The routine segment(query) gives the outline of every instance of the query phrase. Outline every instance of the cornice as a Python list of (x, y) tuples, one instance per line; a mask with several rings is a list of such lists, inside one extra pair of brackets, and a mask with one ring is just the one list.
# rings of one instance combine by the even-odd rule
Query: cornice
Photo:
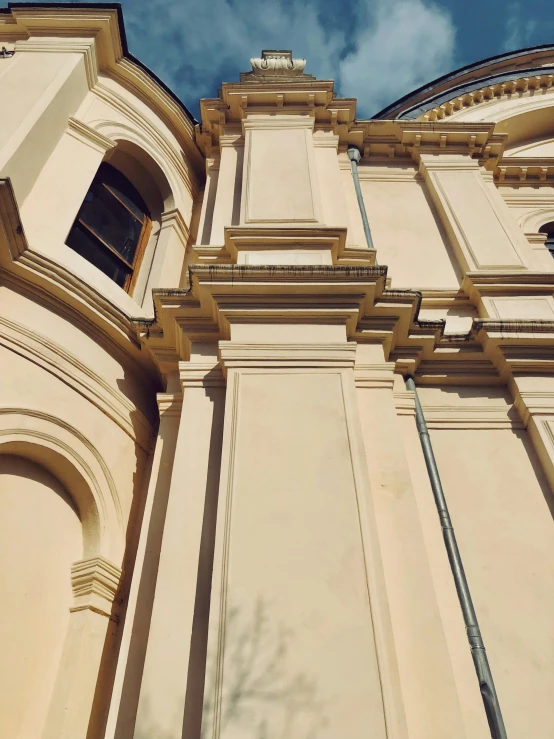
[[(537, 189), (535, 184), (527, 183), (510, 183), (511, 191), (501, 191), (502, 196), (507, 205), (513, 207), (554, 208), (554, 192), (546, 192), (541, 189)], [(499, 187), (504, 186), (499, 184)]]
[(202, 388), (221, 387), (225, 386), (225, 382), (221, 366), (215, 365), (213, 361), (199, 362), (194, 362), (179, 362), (179, 375), (181, 384), (183, 391), (187, 388)]
[(185, 245), (189, 242), (190, 231), (179, 209), (177, 207), (164, 212), (161, 216), (161, 228), (172, 227), (178, 232), (181, 242)]
[(447, 155), (466, 155), (479, 162), (495, 161), (502, 156), (507, 139), (507, 134), (494, 134), (495, 123), (463, 122), (453, 121), (432, 123), (406, 120), (376, 121), (356, 121), (351, 125), (347, 135), (348, 144), (356, 146), (362, 153), (367, 163), (389, 165), (397, 159), (401, 165), (410, 159), (418, 163), (422, 154), (432, 154), (436, 156), (437, 167), (447, 159)]
[(222, 84), (221, 97), (200, 100), (201, 124), (197, 127), (196, 142), (206, 156), (212, 156), (219, 147), (221, 139), (229, 128), (233, 128), (248, 121), (249, 116), (278, 116), (282, 119), (288, 116), (306, 116), (314, 130), (328, 132), (342, 141), (346, 141), (348, 131), (355, 118), (356, 100), (337, 98), (334, 89), (334, 82), (301, 78), (292, 80), (284, 78), (260, 81), (255, 84), (243, 82)]
[(70, 610), (72, 612), (88, 609), (117, 622), (118, 618), (112, 615), (112, 607), (117, 591), (122, 573), (121, 569), (103, 557), (99, 556), (73, 563), (71, 570), (71, 580), (74, 598), (74, 603)]
[(181, 393), (158, 393), (156, 397), (159, 411), (160, 417), (173, 417), (180, 418), (182, 409), (182, 402), (183, 398)]
[(311, 372), (315, 369), (353, 369), (356, 355), (356, 342), (328, 343), (298, 343), (246, 344), (230, 341), (219, 341), (219, 348), (221, 364), (225, 376), (230, 369), (296, 369), (309, 368)]
[(506, 157), (495, 164), (493, 172), (495, 181), (499, 184), (504, 185), (518, 185), (522, 183), (535, 186), (541, 184), (545, 184), (551, 187), (554, 185), (554, 158)]
[(15, 53), (30, 53), (34, 52), (45, 53), (79, 53), (83, 55), (86, 76), (89, 89), (92, 89), (98, 83), (98, 61), (96, 51), (96, 46), (94, 38), (89, 39), (85, 38), (46, 38), (35, 37), (16, 41), (14, 48)]
[[(459, 111), (482, 104), (504, 99), (511, 99), (515, 94), (521, 97), (549, 93), (554, 81), (554, 74), (549, 72), (544, 74), (538, 74), (527, 76), (520, 76), (513, 79), (491, 84), (455, 97), (450, 100), (432, 108), (420, 116), (419, 120), (433, 122), (454, 116)], [(514, 72), (514, 76), (518, 73)]]
[(68, 120), (68, 125), (67, 132), (72, 136), (81, 142), (93, 148), (104, 155), (107, 152), (116, 147), (117, 143), (108, 137), (103, 135), (85, 123), (71, 116)]
[(238, 226), (225, 228), (223, 250), (220, 246), (202, 245), (192, 245), (191, 250), (197, 264), (247, 264), (250, 258), (258, 253), (271, 252), (279, 254), (282, 264), (293, 263), (295, 252), (310, 252), (320, 259), (322, 264), (337, 264), (345, 266), (372, 266), (375, 262), (375, 250), (349, 247), (346, 243), (346, 229), (326, 227), (267, 227)]

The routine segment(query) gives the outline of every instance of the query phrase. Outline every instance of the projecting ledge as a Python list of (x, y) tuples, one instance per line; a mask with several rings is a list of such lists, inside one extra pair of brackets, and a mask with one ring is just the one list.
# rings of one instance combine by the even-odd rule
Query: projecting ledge
[(191, 248), (198, 264), (230, 264), (259, 266), (266, 265), (286, 266), (291, 265), (337, 265), (370, 266), (375, 265), (375, 250), (371, 249), (346, 246), (346, 228), (320, 227), (292, 227), (284, 226), (268, 227), (238, 226), (225, 229), (224, 246), (204, 245), (196, 245)]

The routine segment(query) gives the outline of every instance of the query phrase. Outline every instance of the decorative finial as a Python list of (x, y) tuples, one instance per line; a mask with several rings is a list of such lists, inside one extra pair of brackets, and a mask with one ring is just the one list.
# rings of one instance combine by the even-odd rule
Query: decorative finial
[(260, 58), (251, 58), (252, 72), (241, 74), (241, 82), (268, 82), (274, 80), (302, 81), (315, 79), (314, 77), (303, 73), (306, 63), (306, 59), (293, 59), (291, 50), (263, 50)]
[(292, 50), (262, 50), (262, 58), (251, 58), (252, 71), (254, 75), (263, 76), (279, 76), (294, 77), (302, 74), (306, 64), (306, 59), (292, 59)]

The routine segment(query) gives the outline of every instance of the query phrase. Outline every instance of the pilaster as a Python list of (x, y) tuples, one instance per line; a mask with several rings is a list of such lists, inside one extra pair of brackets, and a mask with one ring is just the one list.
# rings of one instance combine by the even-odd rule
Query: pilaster
[[(178, 287), (181, 281), (185, 256), (189, 235), (189, 229), (181, 212), (177, 207), (165, 212), (161, 215), (161, 226), (155, 244), (155, 250), (148, 277), (143, 281), (140, 274), (139, 279), (142, 284), (145, 301), (148, 301), (148, 307), (151, 311), (151, 296), (153, 288), (161, 286), (165, 288)], [(142, 296), (140, 287), (138, 282), (135, 291), (136, 299), (140, 304)]]
[(219, 142), (220, 148), (219, 172), (217, 184), (217, 192), (214, 204), (210, 238), (209, 243), (213, 245), (224, 245), (224, 227), (239, 225), (240, 215), (241, 191), (243, 175), (244, 145), (245, 141), (243, 133), (240, 129), (234, 132), (227, 132), (220, 136)]
[(514, 375), (512, 386), (512, 390), (514, 394), (514, 406), (518, 411), (527, 430), (552, 491), (554, 492), (554, 375), (524, 375), (519, 373)]
[[(373, 613), (381, 596), (373, 574), (371, 535), (364, 512), (367, 484), (362, 440), (356, 418), (353, 371), (356, 345), (342, 340), (275, 339), (268, 344), (256, 331), (243, 327), (240, 340), (220, 341), (221, 368), (228, 377), (208, 643), (208, 657), (202, 733), (222, 739), (271, 725), (273, 732), (302, 737), (311, 732), (321, 737), (357, 736), (369, 731), (373, 737), (401, 736), (388, 727), (389, 715), (384, 708), (383, 667), (379, 662)], [(296, 336), (292, 326), (287, 335)]]
[(129, 591), (116, 671), (105, 732), (105, 739), (113, 739), (132, 736), (139, 697), (155, 591), (162, 538), (165, 522), (177, 440), (182, 409), (182, 392), (159, 393), (157, 397), (160, 419), (148, 487), (145, 493), (145, 502), (140, 536), (134, 566), (134, 574)]
[[(409, 736), (438, 739), (466, 737), (456, 682), (433, 581), (414, 489), (398, 422), (393, 394), (395, 382), (394, 363), (385, 362), (380, 344), (359, 345), (355, 370), (356, 392), (372, 496), (367, 500), (367, 507), (374, 519), (375, 536), (383, 570), (384, 595), (376, 606), (380, 608), (390, 674), (396, 676), (399, 687), (396, 699), (396, 716), (403, 716)], [(395, 695), (391, 684), (391, 696)]]
[(437, 208), (444, 226), (451, 239), (461, 267), (465, 271), (494, 270), (526, 270), (530, 257), (529, 246), (508, 208), (492, 182), (492, 173), (482, 173), (478, 161), (472, 158), (470, 154), (423, 153), (419, 154), (420, 171), (426, 182), (431, 196)]
[(209, 543), (212, 536), (218, 486), (225, 389), (217, 358), (208, 346), (198, 346), (192, 342), (190, 361), (180, 363), (179, 372), (183, 395), (182, 407), (164, 525), (143, 671), (133, 736), (140, 737), (158, 732), (169, 739), (181, 739), (185, 728), (185, 736), (194, 736), (200, 721), (205, 635), (205, 624), (209, 607), (208, 593), (213, 546)]
[(114, 599), (119, 586), (121, 569), (100, 555), (73, 564), (71, 574), (74, 597), (70, 620), (43, 734), (44, 739), (70, 739), (87, 734), (106, 643), (113, 637), (118, 618), (113, 611)]

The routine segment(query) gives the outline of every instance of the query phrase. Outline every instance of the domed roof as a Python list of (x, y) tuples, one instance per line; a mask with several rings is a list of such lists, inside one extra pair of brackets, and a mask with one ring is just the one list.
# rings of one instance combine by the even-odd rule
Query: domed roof
[(374, 119), (399, 119), (412, 120), (421, 118), (433, 120), (442, 116), (425, 115), (434, 109), (475, 91), (531, 77), (554, 75), (554, 45), (543, 45), (497, 55), (471, 64), (436, 79), (397, 100), (372, 117)]

